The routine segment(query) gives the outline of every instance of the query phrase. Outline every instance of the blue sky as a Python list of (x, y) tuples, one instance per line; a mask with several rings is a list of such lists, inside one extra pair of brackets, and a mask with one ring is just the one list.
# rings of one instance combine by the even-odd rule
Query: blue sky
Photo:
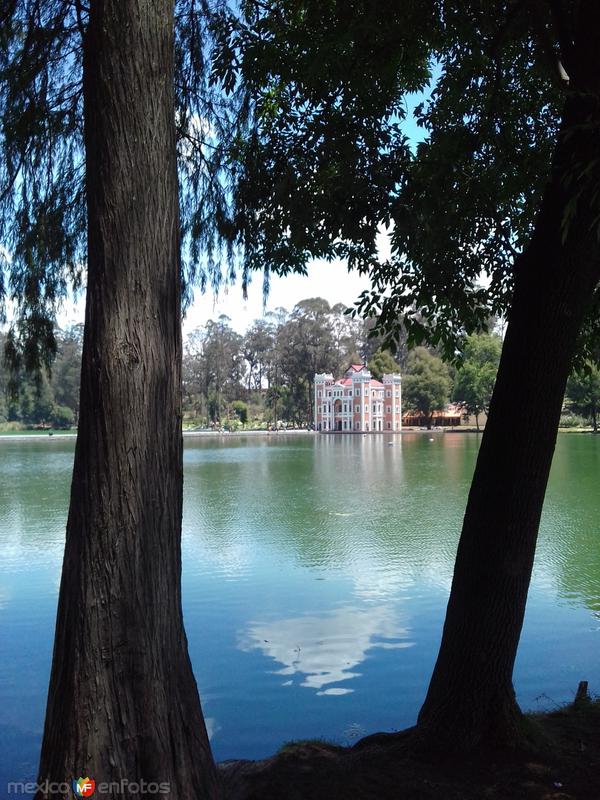
[[(369, 288), (370, 283), (367, 277), (348, 271), (342, 262), (313, 261), (308, 267), (308, 276), (291, 275), (284, 278), (272, 277), (266, 309), (263, 305), (261, 276), (257, 274), (249, 289), (247, 301), (243, 299), (241, 285), (237, 284), (223, 289), (217, 298), (210, 289), (203, 295), (198, 291), (184, 322), (184, 333), (204, 324), (210, 318), (215, 319), (222, 313), (231, 318), (233, 327), (242, 332), (256, 319), (262, 316), (264, 310), (271, 311), (279, 307), (291, 310), (296, 303), (305, 298), (319, 296), (325, 298), (331, 305), (340, 302), (352, 306), (362, 291)], [(430, 92), (406, 95), (406, 117), (402, 124), (406, 134), (414, 145), (425, 139), (425, 131), (417, 126), (413, 116), (414, 109)], [(382, 233), (379, 242), (379, 251), (382, 259), (389, 258), (389, 243), (386, 235)], [(439, 76), (439, 69), (434, 67), (432, 80), (436, 81)]]
[[(340, 302), (352, 306), (362, 291), (370, 286), (368, 278), (347, 270), (343, 262), (314, 261), (309, 264), (307, 276), (291, 275), (284, 278), (272, 276), (267, 304), (263, 305), (262, 276), (257, 273), (248, 291), (248, 298), (244, 299), (240, 282), (222, 288), (217, 297), (210, 288), (203, 294), (198, 290), (184, 320), (184, 333), (188, 333), (205, 324), (208, 319), (216, 319), (223, 313), (231, 319), (233, 328), (243, 333), (252, 321), (279, 307), (290, 310), (302, 299), (319, 296), (333, 304)], [(424, 93), (406, 95), (406, 117), (402, 124), (406, 134), (414, 145), (425, 139), (425, 131), (417, 126), (413, 116), (414, 108), (429, 94), (429, 90)], [(84, 317), (84, 299), (76, 303), (67, 303), (59, 317), (59, 323), (62, 327), (71, 322), (82, 322)], [(389, 257), (389, 238), (382, 232), (379, 242), (379, 250), (382, 260)], [(432, 83), (439, 77), (439, 70), (436, 66), (433, 70)]]

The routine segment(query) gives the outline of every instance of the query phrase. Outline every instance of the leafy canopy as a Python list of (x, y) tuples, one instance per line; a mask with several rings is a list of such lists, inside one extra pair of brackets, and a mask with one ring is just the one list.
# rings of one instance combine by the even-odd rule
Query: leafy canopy
[(421, 413), (429, 417), (434, 411), (443, 410), (448, 402), (451, 388), (451, 381), (448, 367), (440, 358), (430, 353), (423, 347), (418, 347), (409, 353), (407, 368), (408, 372), (404, 376), (402, 389), (403, 407), (410, 410)]
[(269, 3), (243, 2), (239, 16), (225, 8), (218, 19), (214, 75), (230, 88), (244, 84), (250, 97), (252, 118), (247, 137), (234, 141), (232, 150), (239, 167), (236, 177), (234, 227), (245, 250), (244, 259), (249, 268), (280, 274), (303, 270), (310, 257), (346, 257), (351, 267), (365, 267), (374, 252), (378, 224), (390, 218), (394, 193), (405, 172), (410, 153), (400, 122), (405, 112), (403, 101), (405, 91), (416, 91), (428, 81), (429, 31), (433, 26), (433, 4), (413, 2), (398, 4), (388, 0), (377, 5), (361, 0), (348, 3), (335, 0), (286, 1)]
[(501, 354), (502, 342), (499, 336), (494, 334), (472, 334), (465, 340), (463, 360), (456, 372), (453, 394), (453, 399), (466, 411), (470, 414), (478, 415), (484, 411), (487, 415), (494, 387)]
[[(534, 0), (475, 0), (467, 3), (441, 0), (373, 3), (299, 0), (243, 4), (240, 17), (225, 9), (215, 69), (231, 88), (243, 82), (248, 88), (254, 117), (249, 136), (235, 143), (235, 158), (239, 160), (234, 203), (249, 266), (281, 272), (302, 268), (310, 257), (346, 257), (350, 266), (369, 272), (374, 286), (362, 296), (356, 311), (376, 318), (388, 346), (396, 344), (404, 325), (413, 344), (429, 340), (452, 359), (465, 333), (484, 330), (490, 316), (506, 315), (511, 301), (515, 269), (530, 237), (550, 169), (565, 98), (571, 89), (567, 80), (578, 3), (572, 0), (545, 3)], [(403, 129), (412, 92), (427, 92), (413, 115), (427, 138), (412, 151)], [(380, 261), (375, 237), (383, 225), (391, 231), (392, 257)], [(597, 173), (597, 164), (572, 164), (566, 179)]]
[(374, 378), (381, 381), (384, 374), (390, 374), (399, 373), (401, 370), (400, 366), (394, 359), (389, 350), (379, 349), (368, 363), (368, 367)]
[(597, 365), (588, 362), (585, 367), (573, 372), (568, 381), (566, 391), (567, 404), (570, 410), (592, 420), (594, 431), (597, 431), (597, 419), (600, 412), (600, 370)]
[[(238, 6), (213, 0), (175, 0), (177, 120), (185, 284), (217, 285), (241, 266), (245, 284), (252, 270), (263, 270), (265, 276), (305, 270), (309, 258), (346, 258), (350, 267), (369, 272), (374, 286), (361, 297), (356, 311), (378, 318), (377, 330), (390, 348), (397, 344), (404, 326), (412, 343), (433, 341), (451, 358), (463, 333), (483, 329), (489, 316), (505, 314), (510, 304), (515, 265), (528, 241), (550, 166), (570, 69), (572, 35), (578, 3), (572, 0), (544, 3), (537, 0), (418, 0), (370, 2), (366, 0), (243, 0)], [(70, 282), (77, 287), (84, 280), (85, 252), (84, 163), (82, 129), (82, 42), (88, 11), (80, 0), (7, 0), (0, 14), (0, 241), (9, 255), (0, 288), (0, 300), (12, 299), (18, 313), (11, 340), (29, 365), (48, 355), (53, 346), (50, 321)], [(413, 151), (403, 125), (412, 115), (428, 136)], [(383, 225), (392, 232), (392, 257), (380, 261), (376, 237)], [(588, 340), (596, 331), (598, 300), (585, 330)], [(597, 165), (579, 164), (571, 176), (596, 174)], [(413, 114), (411, 97), (430, 88), (431, 92)]]

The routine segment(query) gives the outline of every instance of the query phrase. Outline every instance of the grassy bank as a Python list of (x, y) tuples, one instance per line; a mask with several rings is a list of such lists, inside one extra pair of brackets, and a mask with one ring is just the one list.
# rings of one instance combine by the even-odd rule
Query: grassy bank
[(462, 758), (440, 754), (426, 756), (416, 744), (412, 730), (374, 737), (347, 748), (317, 740), (289, 743), (274, 757), (258, 762), (228, 762), (221, 766), (228, 800), (349, 800), (538, 800), (598, 800), (600, 796), (600, 702), (587, 699), (554, 712), (528, 715), (531, 725), (536, 728), (538, 745), (527, 752), (485, 751)]

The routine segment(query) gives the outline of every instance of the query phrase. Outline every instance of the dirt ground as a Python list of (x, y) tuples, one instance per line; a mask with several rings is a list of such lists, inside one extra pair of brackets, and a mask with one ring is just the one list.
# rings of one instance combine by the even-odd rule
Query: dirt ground
[(226, 762), (220, 766), (224, 780), (226, 800), (489, 800), (596, 800), (600, 800), (600, 702), (587, 700), (556, 712), (529, 717), (539, 729), (539, 740), (545, 743), (528, 752), (481, 752), (466, 758), (422, 755), (414, 745), (414, 737), (411, 730), (396, 734), (382, 734), (363, 740), (349, 749), (317, 742), (306, 742), (287, 745), (274, 757), (261, 761)]

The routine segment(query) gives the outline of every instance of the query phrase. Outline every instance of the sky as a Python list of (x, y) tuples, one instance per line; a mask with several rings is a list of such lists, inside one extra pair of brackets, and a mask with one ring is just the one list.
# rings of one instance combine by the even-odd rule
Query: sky
[[(262, 286), (262, 275), (257, 273), (248, 290), (248, 300), (243, 299), (241, 285), (238, 284), (221, 291), (217, 299), (210, 289), (203, 295), (197, 291), (192, 305), (187, 312), (183, 325), (184, 335), (204, 324), (209, 319), (217, 319), (221, 313), (230, 317), (232, 327), (242, 334), (253, 321), (268, 312), (282, 307), (289, 311), (301, 300), (314, 297), (325, 298), (331, 305), (342, 303), (350, 307), (357, 301), (361, 292), (370, 287), (370, 279), (353, 271), (349, 272), (344, 261), (315, 260), (309, 263), (306, 276), (292, 274), (285, 277), (271, 276), (268, 301), (263, 307)], [(379, 257), (384, 261), (390, 257), (389, 235), (382, 229), (378, 235), (377, 244)]]
[(349, 273), (345, 265), (341, 262), (314, 261), (308, 266), (308, 276), (292, 275), (283, 278), (271, 276), (269, 296), (265, 308), (263, 304), (261, 275), (257, 274), (249, 288), (247, 301), (243, 298), (240, 284), (221, 290), (217, 299), (210, 289), (203, 295), (198, 291), (184, 321), (184, 334), (203, 324), (210, 318), (215, 319), (222, 313), (230, 317), (232, 327), (239, 332), (244, 332), (251, 323), (268, 311), (281, 307), (291, 311), (295, 304), (304, 299), (314, 297), (322, 297), (332, 305), (339, 302), (352, 306), (362, 291), (370, 286), (369, 279), (354, 272)]
[[(221, 291), (217, 299), (210, 289), (203, 295), (198, 291), (184, 321), (183, 328), (185, 334), (202, 325), (209, 319), (217, 319), (222, 313), (230, 317), (232, 327), (242, 334), (253, 321), (268, 311), (281, 307), (291, 311), (296, 303), (306, 298), (322, 297), (332, 305), (339, 302), (351, 307), (362, 292), (370, 287), (369, 279), (354, 272), (349, 272), (342, 262), (313, 261), (308, 266), (308, 276), (291, 275), (284, 278), (272, 277), (267, 305), (263, 307), (261, 275), (257, 274), (248, 292), (248, 299), (244, 301), (240, 284)], [(416, 124), (413, 115), (414, 107), (430, 95), (430, 88), (427, 92), (406, 95), (406, 117), (402, 122), (402, 126), (413, 147), (425, 138), (425, 131)], [(389, 238), (382, 230), (378, 238), (378, 251), (381, 261), (390, 257)], [(438, 67), (433, 66), (432, 85), (438, 80), (440, 71)]]
[[(351, 307), (362, 291), (370, 286), (369, 279), (354, 272), (349, 273), (343, 262), (316, 261), (309, 264), (307, 276), (293, 275), (282, 278), (272, 275), (269, 296), (265, 307), (263, 303), (262, 288), (262, 276), (257, 273), (248, 290), (248, 298), (244, 300), (240, 283), (221, 289), (217, 297), (210, 288), (203, 294), (198, 289), (183, 321), (184, 337), (196, 328), (204, 325), (210, 319), (216, 320), (223, 313), (231, 319), (231, 327), (243, 334), (253, 321), (263, 316), (267, 312), (282, 307), (289, 311), (301, 300), (313, 297), (322, 297), (332, 305), (339, 302)], [(82, 297), (77, 303), (67, 302), (58, 315), (58, 323), (61, 328), (84, 321), (84, 301)]]
[[(309, 263), (306, 276), (292, 275), (282, 278), (272, 276), (269, 296), (265, 306), (263, 302), (261, 274), (257, 274), (249, 288), (247, 300), (243, 298), (241, 283), (222, 288), (217, 297), (210, 288), (204, 294), (196, 290), (193, 303), (187, 311), (183, 324), (184, 336), (211, 319), (217, 319), (222, 313), (230, 318), (232, 327), (240, 333), (244, 333), (251, 323), (269, 311), (282, 307), (289, 311), (301, 300), (312, 297), (322, 297), (332, 305), (340, 302), (352, 307), (362, 292), (370, 286), (368, 278), (349, 271), (342, 262), (313, 261)], [(407, 95), (405, 99), (407, 113), (402, 125), (413, 146), (425, 138), (425, 131), (417, 126), (412, 114), (414, 107), (431, 92)], [(82, 295), (77, 302), (66, 301), (57, 317), (58, 326), (64, 328), (71, 324), (83, 322), (85, 301)], [(378, 242), (378, 252), (382, 261), (390, 257), (389, 240), (385, 233), (381, 231)], [(439, 69), (433, 68), (432, 84), (439, 78)]]
[[(248, 290), (248, 298), (244, 300), (240, 283), (222, 288), (217, 297), (210, 288), (203, 294), (196, 289), (193, 303), (188, 310), (183, 322), (184, 335), (203, 325), (210, 319), (217, 319), (223, 313), (231, 319), (231, 326), (240, 333), (244, 333), (251, 323), (269, 311), (282, 307), (289, 311), (301, 300), (313, 297), (322, 297), (332, 305), (340, 302), (352, 307), (363, 290), (370, 288), (370, 279), (355, 272), (349, 272), (343, 262), (327, 262), (322, 260), (309, 263), (306, 276), (292, 275), (281, 278), (272, 275), (267, 303), (263, 306), (262, 285), (262, 275), (256, 274)], [(430, 95), (430, 89), (425, 92), (405, 96), (406, 117), (401, 124), (413, 147), (425, 138), (425, 131), (416, 124), (412, 113), (416, 105)], [(58, 323), (62, 327), (71, 322), (82, 322), (84, 315), (84, 300), (77, 304), (68, 304), (59, 315)], [(383, 261), (390, 257), (389, 238), (382, 230), (378, 239), (379, 256)], [(432, 85), (439, 79), (439, 68), (433, 66)]]
[[(240, 282), (221, 289), (217, 297), (210, 288), (204, 293), (196, 290), (193, 303), (188, 309), (183, 322), (184, 336), (211, 319), (216, 320), (222, 313), (230, 318), (232, 328), (243, 334), (253, 321), (261, 317), (267, 312), (282, 307), (289, 311), (301, 300), (314, 297), (322, 297), (332, 305), (339, 303), (352, 306), (364, 290), (371, 286), (367, 276), (348, 271), (346, 265), (341, 261), (328, 262), (324, 260), (314, 260), (308, 266), (307, 275), (290, 275), (286, 277), (271, 276), (269, 296), (265, 307), (263, 303), (262, 274), (256, 273), (248, 291), (248, 298), (244, 300)], [(61, 329), (84, 321), (85, 302), (82, 294), (78, 302), (66, 301), (58, 315), (57, 321)], [(386, 259), (390, 256), (389, 238), (385, 232), (381, 231), (378, 238), (378, 251), (380, 258)]]

